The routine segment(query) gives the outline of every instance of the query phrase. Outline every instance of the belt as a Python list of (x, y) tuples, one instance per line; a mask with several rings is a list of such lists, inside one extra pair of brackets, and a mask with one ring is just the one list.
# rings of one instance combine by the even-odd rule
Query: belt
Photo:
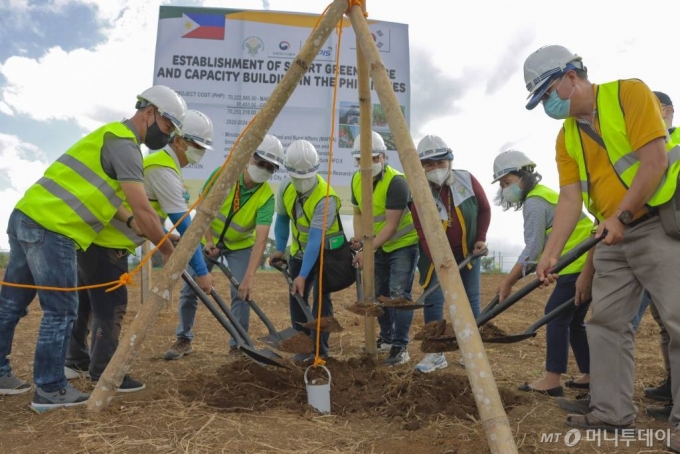
[(631, 222), (627, 227), (631, 228), (636, 226), (659, 215), (659, 212), (657, 208), (654, 208), (649, 211), (640, 217)]

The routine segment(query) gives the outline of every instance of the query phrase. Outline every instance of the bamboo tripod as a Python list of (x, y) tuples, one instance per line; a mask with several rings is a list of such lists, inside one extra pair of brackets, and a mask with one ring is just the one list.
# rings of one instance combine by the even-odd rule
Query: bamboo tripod
[[(517, 451), (509, 424), (455, 261), (444, 232), (440, 227), (439, 216), (404, 117), (359, 4), (353, 4), (348, 11), (348, 0), (334, 0), (305, 43), (290, 68), (253, 121), (234, 150), (230, 162), (220, 174), (208, 196), (198, 208), (196, 215), (172, 256), (151, 286), (149, 299), (143, 305), (127, 331), (122, 336), (117, 350), (88, 400), (88, 410), (100, 411), (108, 406), (164, 304), (170, 301), (171, 292), (205, 232), (209, 227), (239, 175), (283, 108), (322, 46), (346, 12), (357, 37), (357, 56), (361, 118), (362, 219), (366, 236), (364, 246), (364, 295), (373, 295), (372, 180), (370, 170), (371, 148), (370, 91), (366, 75), (370, 74), (396, 145), (414, 201), (417, 205), (420, 217), (454, 330), (459, 343), (488, 443), (492, 453), (511, 454)], [(375, 319), (367, 319), (365, 324), (366, 346), (368, 353), (375, 356)]]

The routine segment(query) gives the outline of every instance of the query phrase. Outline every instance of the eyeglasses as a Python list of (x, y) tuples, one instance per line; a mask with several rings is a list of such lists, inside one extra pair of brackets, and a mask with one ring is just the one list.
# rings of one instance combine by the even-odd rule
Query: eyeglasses
[(253, 158), (254, 165), (258, 167), (268, 171), (272, 173), (276, 172), (278, 169), (278, 167), (267, 161), (255, 158)]

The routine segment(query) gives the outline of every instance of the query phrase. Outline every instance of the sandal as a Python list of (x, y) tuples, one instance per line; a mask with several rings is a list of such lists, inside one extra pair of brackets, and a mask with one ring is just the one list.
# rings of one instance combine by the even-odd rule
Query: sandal
[(566, 416), (566, 426), (582, 429), (597, 430), (604, 430), (608, 432), (617, 432), (626, 429), (635, 429), (636, 427), (635, 421), (628, 424), (616, 425), (609, 424), (598, 419), (591, 413), (584, 415), (578, 415), (574, 414)]
[(563, 387), (561, 386), (545, 390), (540, 390), (533, 388), (526, 381), (524, 384), (518, 387), (518, 391), (530, 392), (547, 395), (551, 397), (559, 397), (563, 396), (564, 392)]

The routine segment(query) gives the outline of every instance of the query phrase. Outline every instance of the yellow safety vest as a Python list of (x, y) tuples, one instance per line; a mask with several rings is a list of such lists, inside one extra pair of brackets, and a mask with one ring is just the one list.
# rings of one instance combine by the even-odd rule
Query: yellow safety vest
[[(581, 217), (565, 245), (562, 251), (561, 255), (563, 255), (571, 250), (578, 244), (590, 237), (594, 226), (593, 221), (588, 218), (585, 214), (581, 213)], [(534, 197), (538, 197), (542, 198), (552, 205), (557, 205), (559, 196), (557, 192), (541, 184), (538, 184), (527, 194), (527, 198)], [(585, 265), (587, 258), (587, 254), (584, 254), (557, 274), (562, 275), (580, 273)], [(552, 230), (552, 225), (544, 231), (547, 239)]]
[[(290, 253), (291, 257), (295, 256), (299, 250), (303, 252), (307, 244), (311, 221), (313, 217), (315, 208), (319, 202), (323, 201), (326, 195), (328, 185), (322, 177), (317, 174), (317, 185), (305, 201), (303, 207), (303, 216), (297, 217), (295, 211), (295, 206), (298, 195), (292, 184), (289, 183), (284, 192), (283, 198), (284, 206), (289, 217), (293, 220), (292, 225), (292, 234), (293, 238)], [(334, 216), (335, 219), (330, 229), (326, 230), (326, 235), (330, 235), (339, 231), (338, 215), (341, 204), (340, 199), (332, 188), (330, 188), (330, 196), (334, 197), (336, 202), (336, 212), (328, 213), (328, 216)]]
[[(640, 164), (628, 138), (624, 113), (621, 108), (619, 96), (619, 80), (600, 85), (597, 92), (596, 104), (600, 122), (601, 135), (610, 161), (621, 182), (629, 188), (636, 174)], [(605, 219), (595, 208), (589, 194), (589, 179), (584, 150), (579, 129), (576, 118), (570, 117), (564, 123), (566, 148), (568, 153), (578, 164), (582, 196), (587, 209), (600, 220)], [(650, 206), (658, 206), (670, 200), (675, 192), (680, 168), (680, 147), (668, 140), (666, 144), (668, 155), (669, 165), (663, 179), (654, 195), (646, 204)]]
[[(403, 174), (385, 164), (383, 177), (374, 185), (373, 194), (373, 212), (374, 234), (378, 235), (386, 225), (386, 213), (387, 193), (390, 183), (395, 176)], [(411, 212), (406, 208), (401, 218), (396, 231), (381, 247), (386, 252), (391, 252), (398, 249), (418, 243), (418, 236), (414, 226)], [(352, 179), (352, 191), (359, 207), (361, 207), (361, 177), (360, 172), (355, 172)]]
[(86, 250), (105, 225), (109, 223), (124, 200), (124, 195), (119, 182), (106, 174), (101, 164), (101, 152), (106, 134), (110, 134), (123, 139), (130, 139), (137, 145), (135, 134), (124, 123), (116, 122), (105, 125), (81, 139), (47, 168), (43, 177), (30, 187), (16, 205), (16, 209), (20, 210), (46, 229), (71, 238), (81, 249)]
[[(149, 167), (164, 167), (169, 168), (175, 171), (182, 182), (183, 180), (182, 175), (180, 170), (174, 159), (164, 150), (160, 150), (150, 154), (145, 158), (143, 163), (145, 173)], [(149, 199), (150, 204), (161, 220), (161, 223), (165, 222), (167, 215), (162, 209), (160, 202), (156, 199)]]
[[(246, 202), (241, 204), (231, 219), (224, 236), (223, 243), (229, 250), (240, 250), (252, 247), (255, 242), (254, 231), (256, 227), (257, 212), (273, 197), (273, 192), (268, 182), (261, 183), (256, 191), (248, 198)], [(233, 204), (236, 192), (240, 189), (240, 179), (244, 177), (242, 175), (230, 192), (210, 227), (214, 242), (218, 241), (224, 229), (226, 221), (230, 216), (234, 207)]]

